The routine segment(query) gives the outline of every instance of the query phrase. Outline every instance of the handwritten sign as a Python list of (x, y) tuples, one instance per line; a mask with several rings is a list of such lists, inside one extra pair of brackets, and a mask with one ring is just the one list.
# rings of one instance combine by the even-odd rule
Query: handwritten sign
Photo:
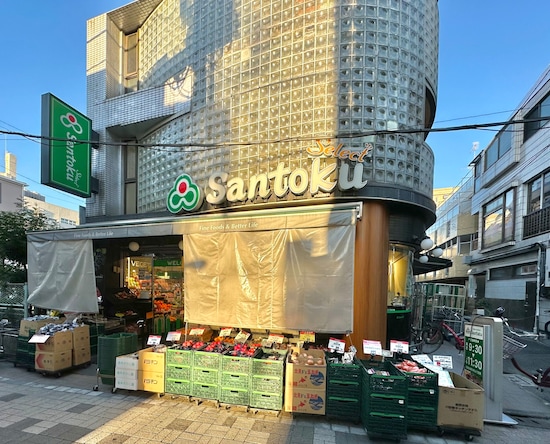
[(247, 332), (242, 330), (236, 335), (235, 340), (235, 342), (238, 342), (243, 343), (247, 341), (250, 335), (251, 334)]
[(199, 336), (203, 335), (205, 329), (203, 328), (191, 328), (189, 334), (192, 336)]
[(432, 360), (435, 365), (443, 369), (453, 369), (452, 356), (445, 356), (433, 355)]
[(232, 329), (231, 327), (227, 327), (225, 328), (221, 328), (219, 334), (219, 336), (224, 337), (230, 336), (232, 331)]
[(314, 343), (315, 341), (315, 332), (311, 331), (300, 331), (299, 335), (299, 339), (304, 342)]

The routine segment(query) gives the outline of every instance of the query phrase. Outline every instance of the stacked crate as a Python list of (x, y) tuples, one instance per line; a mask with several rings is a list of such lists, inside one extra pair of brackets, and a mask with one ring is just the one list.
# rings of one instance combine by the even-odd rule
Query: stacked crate
[(407, 435), (407, 412), (408, 380), (404, 375), (400, 375), (390, 362), (363, 361), (362, 382), (361, 420), (370, 438), (382, 438), (395, 440), (406, 439)]
[(341, 363), (327, 362), (327, 398), (326, 415), (355, 422), (359, 422), (361, 417), (361, 393), (362, 367), (360, 361), (354, 360), (354, 363)]
[(426, 373), (406, 372), (400, 371), (408, 380), (407, 424), (407, 428), (433, 430), (437, 430), (437, 420), (439, 391), (438, 380), (438, 374), (433, 372), (418, 364), (418, 367), (423, 369)]
[(249, 406), (250, 394), (250, 379), (252, 358), (244, 356), (232, 356), (230, 350), (221, 355), (220, 400), (223, 403), (243, 405)]
[(172, 348), (168, 348), (166, 352), (166, 369), (165, 392), (170, 394), (191, 396), (193, 356), (193, 350), (187, 350)]
[(252, 358), (251, 367), (250, 399), (249, 403), (250, 407), (269, 410), (281, 410), (283, 403), (284, 379), (284, 367), (287, 350), (282, 350), (262, 349), (258, 355)]
[(194, 353), (192, 371), (192, 376), (191, 395), (194, 397), (218, 400), (220, 393), (220, 377), (221, 353), (205, 351), (196, 351)]

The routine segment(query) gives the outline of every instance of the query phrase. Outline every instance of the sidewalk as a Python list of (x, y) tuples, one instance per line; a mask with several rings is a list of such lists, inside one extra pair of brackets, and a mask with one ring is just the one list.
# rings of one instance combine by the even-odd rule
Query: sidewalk
[[(95, 365), (82, 369), (75, 369), (58, 378), (42, 375), (14, 366), (11, 362), (0, 361), (0, 434), (2, 443), (39, 443), (44, 444), (73, 443), (222, 443), (349, 444), (386, 441), (378, 439), (371, 441), (361, 425), (332, 420), (324, 416), (248, 411), (241, 407), (218, 407), (215, 403), (190, 401), (185, 397), (159, 396), (144, 392), (118, 391), (112, 394), (110, 386), (99, 383), (99, 391), (92, 391), (97, 382)], [(475, 437), (473, 442), (484, 443), (507, 442), (547, 442), (549, 430), (536, 422), (527, 420), (529, 414), (550, 418), (550, 406), (518, 384), (506, 378), (505, 410), (516, 409), (518, 425), (511, 426), (486, 424), (480, 437)], [(436, 432), (409, 431), (406, 443), (439, 444), (464, 442), (464, 435), (445, 433), (440, 437)], [(460, 355), (454, 355), (453, 362), (460, 366)], [(446, 348), (440, 354), (448, 353)]]

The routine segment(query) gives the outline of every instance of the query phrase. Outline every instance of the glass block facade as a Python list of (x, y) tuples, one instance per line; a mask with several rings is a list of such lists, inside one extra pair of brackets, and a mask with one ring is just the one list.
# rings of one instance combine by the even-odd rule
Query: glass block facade
[[(333, 146), (357, 153), (372, 146), (357, 173), (365, 188), (312, 193), (309, 187), (299, 195), (256, 197), (255, 203), (330, 197), (361, 197), (367, 188), (369, 197), (388, 197), (387, 190), (406, 189), (413, 195), (432, 199), (434, 157), (423, 132), (398, 132), (430, 127), (435, 113), (438, 55), (438, 0), (150, 0), (126, 6), (88, 21), (88, 114), (106, 145), (93, 153), (93, 175), (100, 179), (100, 192), (87, 203), (87, 217), (124, 214), (122, 194), (124, 148), (116, 144), (127, 140), (138, 142), (137, 213), (160, 212), (166, 210), (166, 197), (176, 178), (184, 172), (206, 188), (211, 173), (221, 171), (248, 184), (250, 177), (273, 173), (281, 163), (288, 171), (305, 170), (302, 179), (308, 180), (313, 176), (311, 146)], [(121, 67), (124, 36), (137, 30), (139, 37), (138, 91), (124, 94)], [(339, 181), (338, 171), (347, 163), (351, 175), (357, 163), (344, 157), (323, 156), (316, 161), (318, 170), (337, 165), (329, 180)], [(252, 203), (240, 201), (225, 206)]]

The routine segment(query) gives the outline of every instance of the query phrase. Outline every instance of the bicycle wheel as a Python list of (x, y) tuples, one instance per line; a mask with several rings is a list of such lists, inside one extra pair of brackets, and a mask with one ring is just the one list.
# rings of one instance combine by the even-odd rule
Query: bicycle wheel
[(422, 353), (429, 354), (433, 353), (439, 349), (443, 343), (444, 339), (441, 329), (434, 327), (426, 327), (422, 332)]

